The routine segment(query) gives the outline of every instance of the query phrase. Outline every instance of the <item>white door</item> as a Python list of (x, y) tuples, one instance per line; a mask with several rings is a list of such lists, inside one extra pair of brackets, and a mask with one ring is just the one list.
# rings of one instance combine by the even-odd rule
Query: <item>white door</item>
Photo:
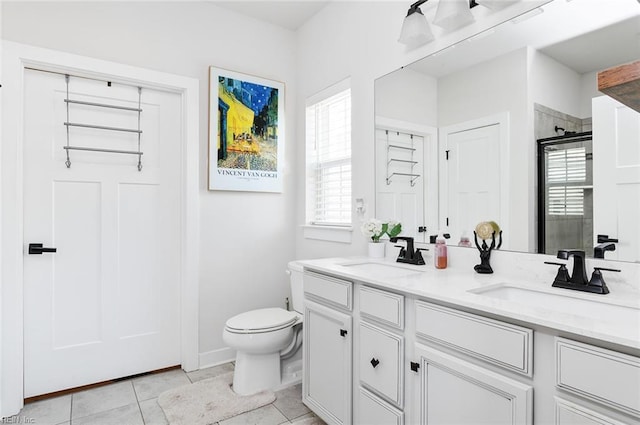
[(425, 242), (425, 233), (418, 231), (420, 226), (425, 226), (424, 203), (425, 186), (424, 161), (424, 147), (425, 141), (422, 136), (381, 128), (376, 128), (376, 137), (376, 217), (381, 220), (394, 220), (402, 223), (402, 236), (414, 237), (416, 241)]
[(640, 114), (607, 96), (593, 98), (593, 174), (594, 188), (593, 193), (594, 247), (597, 243), (597, 234), (605, 234), (619, 241), (614, 252), (606, 252), (604, 258), (635, 262), (640, 261), (640, 187)]
[(456, 244), (464, 233), (473, 241), (473, 231), (478, 223), (484, 221), (495, 221), (501, 225), (501, 195), (500, 129), (500, 124), (494, 124), (475, 128), (462, 129), (442, 128), (441, 133), (441, 139), (445, 145), (443, 154), (445, 158), (446, 168), (446, 186), (443, 194), (445, 198), (443, 204), (445, 208), (441, 216), (445, 219), (442, 225), (448, 229), (451, 236), (450, 243)]
[[(137, 112), (70, 103), (67, 119), (65, 79), (63, 75), (28, 70), (25, 77), (24, 178), (24, 359), (25, 397), (46, 393), (180, 364), (180, 238), (180, 103), (180, 95), (142, 88), (141, 129), (142, 172), (137, 170), (138, 156), (132, 155), (86, 151), (70, 151), (71, 168), (65, 166), (67, 137), (65, 121), (134, 129), (138, 128)], [(69, 86), (69, 99), (138, 108), (138, 88), (72, 77)], [(70, 146), (136, 151), (139, 137), (134, 133), (74, 127), (69, 130)], [(27, 246), (31, 242), (58, 249), (55, 253), (29, 255)]]

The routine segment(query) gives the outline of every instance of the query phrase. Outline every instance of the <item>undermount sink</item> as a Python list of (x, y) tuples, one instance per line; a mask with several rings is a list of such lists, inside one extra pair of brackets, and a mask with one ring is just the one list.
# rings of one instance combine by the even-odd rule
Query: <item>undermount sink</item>
[(495, 286), (471, 290), (468, 292), (497, 299), (510, 301), (548, 310), (552, 310), (564, 313), (577, 315), (594, 319), (623, 324), (640, 324), (640, 306), (609, 302), (604, 295), (578, 294), (568, 293), (571, 291), (560, 289), (543, 289), (539, 290), (531, 288), (506, 284), (501, 284)]
[(365, 273), (369, 275), (373, 274), (377, 277), (384, 278), (402, 277), (419, 274), (420, 271), (393, 264), (385, 264), (377, 262), (372, 262), (364, 261), (366, 262), (344, 263), (340, 266), (346, 267), (352, 270)]

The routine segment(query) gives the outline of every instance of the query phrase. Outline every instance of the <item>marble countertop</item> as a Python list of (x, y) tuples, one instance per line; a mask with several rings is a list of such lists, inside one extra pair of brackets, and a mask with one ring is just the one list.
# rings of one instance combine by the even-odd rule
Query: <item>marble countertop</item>
[[(622, 285), (614, 288), (610, 283), (611, 293), (606, 295), (592, 294), (551, 287), (551, 282), (542, 282), (526, 275), (520, 278), (499, 274), (477, 274), (472, 269), (450, 268), (439, 270), (430, 265), (422, 266), (406, 265), (387, 260), (378, 260), (365, 257), (350, 257), (346, 258), (329, 258), (298, 261), (307, 269), (369, 284), (380, 288), (415, 296), (427, 300), (487, 313), (529, 324), (548, 328), (627, 347), (636, 350), (640, 350), (640, 292)], [(469, 291), (483, 291), (499, 285), (508, 285), (563, 296), (577, 300), (589, 300), (599, 304), (610, 304), (624, 312), (622, 316), (611, 315), (606, 309), (592, 308), (586, 314), (584, 308), (573, 309), (570, 301), (560, 307), (547, 303), (538, 304), (534, 301), (520, 302), (497, 298)], [(359, 264), (375, 264), (370, 267)]]

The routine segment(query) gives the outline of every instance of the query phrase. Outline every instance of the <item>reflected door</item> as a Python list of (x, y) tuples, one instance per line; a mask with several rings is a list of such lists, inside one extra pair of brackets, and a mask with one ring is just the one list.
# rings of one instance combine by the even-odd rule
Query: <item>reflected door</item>
[[(179, 292), (180, 272), (180, 154), (179, 146), (181, 106), (178, 94), (142, 89), (141, 137), (142, 171), (137, 168), (137, 155), (84, 151), (70, 151), (71, 168), (65, 166), (66, 121), (124, 128), (137, 128), (138, 113), (85, 105), (73, 105), (67, 118), (65, 77), (61, 75), (28, 70), (25, 77), (24, 180), (24, 239), (26, 243), (37, 242), (56, 248), (57, 252), (30, 256), (25, 247), (24, 268), (24, 395), (29, 397), (180, 364)], [(68, 98), (80, 101), (138, 108), (138, 88), (71, 77)], [(70, 132), (70, 145), (123, 150), (136, 150), (138, 134), (74, 127)]]
[(494, 221), (504, 226), (501, 216), (501, 205), (500, 192), (501, 184), (500, 175), (501, 171), (500, 154), (500, 123), (474, 128), (452, 130), (447, 128), (441, 129), (441, 137), (445, 147), (446, 171), (446, 189), (443, 216), (445, 222), (441, 224), (448, 229), (451, 236), (451, 243), (457, 243), (461, 236), (467, 234), (473, 241), (473, 231), (478, 223), (482, 221)]
[(425, 232), (419, 232), (420, 226), (425, 226), (424, 203), (425, 190), (424, 159), (425, 140), (423, 136), (401, 131), (382, 128), (376, 128), (376, 217), (381, 220), (394, 220), (402, 223), (403, 236), (414, 237), (417, 242), (425, 242)]
[(594, 181), (594, 237), (593, 244), (597, 246), (597, 234), (605, 234), (620, 241), (616, 244), (616, 251), (605, 251), (605, 258), (636, 262), (640, 261), (640, 188), (640, 114), (609, 97), (603, 96), (593, 99), (593, 143), (594, 159), (593, 163)]

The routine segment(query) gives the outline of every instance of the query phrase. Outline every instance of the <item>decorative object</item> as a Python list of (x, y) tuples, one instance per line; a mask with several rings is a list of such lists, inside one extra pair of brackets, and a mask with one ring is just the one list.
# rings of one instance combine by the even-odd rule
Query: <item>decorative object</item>
[(226, 70), (210, 67), (209, 98), (209, 165), (208, 190), (224, 190), (278, 192), (282, 192), (282, 170), (284, 159), (284, 84), (279, 82)]
[(372, 218), (362, 223), (361, 230), (364, 235), (371, 238), (368, 248), (368, 253), (371, 258), (383, 258), (385, 255), (385, 244), (380, 242), (380, 238), (385, 235), (388, 235), (390, 239), (397, 236), (401, 233), (402, 229), (401, 223), (392, 221), (384, 222), (374, 218)]
[[(502, 232), (497, 223), (491, 221), (489, 222), (482, 222), (477, 225), (474, 231), (474, 237), (476, 246), (480, 253), (481, 263), (473, 267), (477, 273), (484, 274), (489, 274), (494, 273), (489, 262), (492, 249), (499, 249), (502, 243)], [(499, 241), (496, 247), (496, 234), (498, 235)], [(491, 244), (487, 245), (488, 238), (491, 238)], [(479, 236), (482, 240), (481, 246), (478, 241)]]
[(229, 372), (213, 378), (207, 379), (166, 391), (159, 396), (157, 401), (171, 425), (209, 425), (271, 403), (276, 399), (275, 394), (271, 391), (263, 391), (250, 396), (240, 396), (233, 392), (231, 385), (233, 378), (233, 372)]
[(368, 247), (368, 256), (372, 258), (384, 258), (385, 256), (385, 243), (381, 242), (369, 242)]

